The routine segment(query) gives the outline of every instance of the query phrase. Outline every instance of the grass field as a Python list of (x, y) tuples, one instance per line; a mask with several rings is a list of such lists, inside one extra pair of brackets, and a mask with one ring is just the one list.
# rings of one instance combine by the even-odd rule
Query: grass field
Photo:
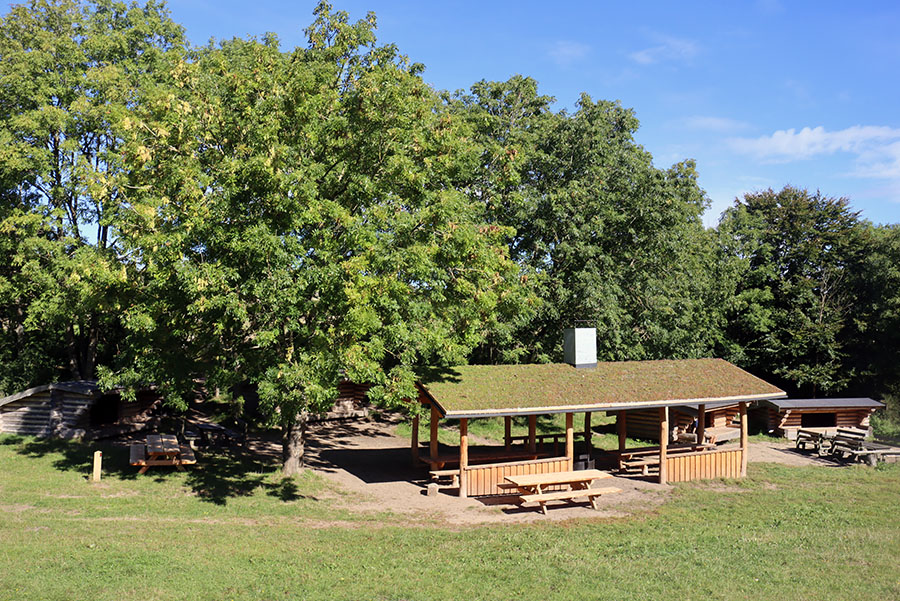
[(55, 599), (140, 600), (163, 599), (775, 599), (781, 601), (831, 598), (881, 601), (900, 598), (900, 467), (795, 468), (752, 463), (746, 480), (678, 485), (664, 505), (632, 518), (457, 528), (408, 521), (407, 517), (350, 512), (341, 493), (313, 473), (288, 482), (277, 478), (276, 466), (222, 454), (204, 457), (206, 468), (180, 473), (157, 470), (139, 478), (126, 463), (125, 450), (105, 449), (105, 478), (100, 484), (88, 483), (90, 449), (77, 444), (6, 436), (0, 439), (0, 600)]

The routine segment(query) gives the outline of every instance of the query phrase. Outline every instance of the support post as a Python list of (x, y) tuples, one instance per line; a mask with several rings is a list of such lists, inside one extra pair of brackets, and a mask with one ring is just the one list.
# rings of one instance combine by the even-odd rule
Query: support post
[(102, 460), (102, 452), (98, 450), (94, 452), (93, 457), (93, 463), (92, 482), (100, 482), (101, 478)]
[(584, 416), (584, 435), (586, 452), (588, 456), (589, 461), (592, 456), (592, 433), (591, 424), (592, 412), (586, 412)]
[(528, 415), (528, 426), (529, 430), (528, 435), (528, 450), (532, 453), (536, 453), (536, 415)]
[(743, 401), (739, 403), (740, 419), (740, 433), (741, 457), (741, 469), (740, 473), (741, 477), (746, 477), (749, 445), (748, 435), (747, 403)]
[(433, 403), (431, 406), (430, 425), (430, 456), (432, 459), (436, 459), (438, 455), (438, 427), (440, 416), (439, 412)]
[(505, 448), (507, 451), (511, 450), (512, 441), (511, 440), (511, 426), (512, 416), (504, 416), (504, 438)]
[(573, 425), (574, 417), (574, 413), (566, 413), (565, 416), (566, 429), (565, 434), (565, 454), (568, 464), (568, 470), (573, 470), (574, 454), (574, 430)]
[(459, 483), (459, 497), (463, 498), (467, 498), (467, 478), (468, 456), (468, 434), (467, 432), (468, 418), (461, 418), (459, 423), (460, 437), (460, 458), (459, 462), (460, 466)]
[(668, 407), (660, 407), (659, 412), (660, 425), (659, 432), (660, 443), (659, 460), (659, 484), (667, 484), (667, 450), (669, 434), (668, 415)]
[(706, 405), (701, 403), (698, 407), (698, 419), (696, 431), (697, 443), (702, 445), (705, 441), (705, 423)]
[(411, 427), (411, 454), (413, 465), (417, 465), (419, 458), (419, 416), (417, 415), (413, 417)]
[(616, 413), (616, 423), (618, 438), (618, 448), (619, 452), (618, 459), (618, 469), (620, 472), (623, 468), (623, 463), (621, 454), (625, 451), (626, 445), (626, 435), (627, 431), (626, 426), (626, 410), (621, 410)]

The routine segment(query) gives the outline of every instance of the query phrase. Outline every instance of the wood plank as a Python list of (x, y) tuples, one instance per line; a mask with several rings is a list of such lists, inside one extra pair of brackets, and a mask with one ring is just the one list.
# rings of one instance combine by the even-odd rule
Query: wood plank
[(574, 433), (573, 424), (574, 414), (570, 412), (565, 414), (565, 455), (570, 461), (574, 461), (574, 442), (573, 431)]
[(668, 407), (662, 407), (658, 409), (660, 422), (659, 423), (659, 440), (660, 444), (659, 459), (659, 484), (666, 484), (667, 480), (667, 460), (666, 453), (668, 442)]
[(460, 481), (459, 496), (464, 498), (468, 496), (468, 432), (468, 419), (462, 418), (459, 423), (460, 439)]
[(740, 427), (741, 434), (740, 436), (741, 458), (741, 463), (740, 476), (745, 478), (747, 470), (747, 460), (749, 444), (748, 439), (748, 429), (747, 406), (747, 402), (743, 401), (739, 403)]
[(534, 452), (536, 451), (536, 415), (528, 415), (528, 447), (529, 451)]
[(429, 441), (430, 457), (438, 457), (438, 431), (440, 416), (439, 412), (435, 405), (431, 404), (430, 423), (430, 439)]
[(556, 491), (538, 494), (533, 494), (519, 495), (523, 503), (556, 500), (564, 500), (604, 495), (605, 494), (611, 494), (621, 492), (621, 489), (616, 487), (602, 487), (604, 488), (583, 489)]

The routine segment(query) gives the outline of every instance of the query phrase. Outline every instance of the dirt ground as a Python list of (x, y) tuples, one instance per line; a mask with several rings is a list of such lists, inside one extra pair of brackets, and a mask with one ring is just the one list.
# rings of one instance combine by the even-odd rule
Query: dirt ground
[[(423, 465), (413, 466), (408, 441), (393, 435), (395, 425), (389, 421), (360, 420), (324, 423), (310, 426), (306, 462), (309, 467), (347, 493), (334, 500), (353, 511), (371, 513), (388, 512), (401, 515), (407, 523), (461, 525), (489, 523), (534, 522), (580, 518), (615, 518), (646, 511), (664, 502), (672, 490), (670, 486), (662, 486), (649, 479), (614, 477), (602, 484), (619, 488), (622, 492), (598, 498), (599, 510), (593, 510), (587, 502), (550, 504), (546, 517), (536, 506), (519, 507), (511, 504), (488, 504), (478, 499), (460, 499), (452, 488), (442, 489), (437, 496), (426, 496), (427, 470)], [(833, 462), (797, 452), (790, 443), (751, 443), (749, 461), (754, 462), (773, 462), (796, 466), (811, 465), (835, 466)], [(273, 441), (258, 451), (273, 452), (277, 449)]]

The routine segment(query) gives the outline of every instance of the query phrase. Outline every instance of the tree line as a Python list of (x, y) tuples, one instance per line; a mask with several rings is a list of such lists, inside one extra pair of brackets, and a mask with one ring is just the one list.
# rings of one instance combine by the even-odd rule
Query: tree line
[(701, 219), (709, 203), (690, 159), (661, 170), (634, 138), (639, 125), (633, 110), (582, 94), (574, 111), (556, 110), (531, 77), (476, 82), (468, 91), (435, 91), (397, 47), (376, 42), (374, 14), (356, 23), (323, 1), (315, 9), (305, 46), (283, 51), (275, 35), (192, 47), (162, 2), (33, 0), (10, 9), (0, 22), (0, 248), (0, 391), (10, 393), (26, 386), (64, 379), (97, 379), (128, 394), (151, 382), (171, 405), (183, 408), (199, 386), (229, 390), (250, 383), (258, 392), (262, 410), (284, 433), (286, 472), (298, 469), (307, 413), (329, 408), (341, 377), (372, 384), (369, 397), (388, 406), (409, 408), (418, 368), (425, 365), (560, 361), (562, 328), (584, 323), (596, 326), (601, 361), (722, 356), (797, 395), (865, 394), (890, 399), (900, 391), (900, 226), (869, 224), (843, 199), (788, 186), (744, 195), (708, 230)]

